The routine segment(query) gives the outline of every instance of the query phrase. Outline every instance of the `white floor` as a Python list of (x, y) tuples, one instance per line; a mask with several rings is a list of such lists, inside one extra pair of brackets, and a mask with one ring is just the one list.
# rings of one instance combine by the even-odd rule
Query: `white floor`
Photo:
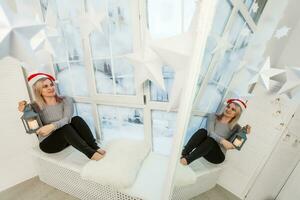
[[(0, 199), (3, 200), (79, 200), (74, 197), (52, 187), (42, 182), (36, 177), (35, 177), (13, 187), (0, 193)], [(216, 187), (208, 191), (193, 199), (194, 200), (240, 200), (224, 189), (217, 185)]]

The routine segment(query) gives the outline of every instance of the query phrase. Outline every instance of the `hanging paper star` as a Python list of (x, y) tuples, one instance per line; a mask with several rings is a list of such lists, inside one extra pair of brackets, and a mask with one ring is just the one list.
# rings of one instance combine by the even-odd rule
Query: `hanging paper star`
[(76, 24), (79, 26), (81, 35), (84, 38), (88, 38), (91, 33), (96, 30), (100, 32), (103, 32), (102, 25), (101, 27), (101, 22), (107, 17), (106, 12), (103, 11), (97, 12), (92, 8), (90, 8), (89, 11), (83, 14), (75, 19), (74, 24)]
[(17, 6), (15, 0), (2, 0), (5, 1), (5, 2), (10, 8), (13, 12), (17, 12)]
[(43, 24), (33, 23), (31, 19), (26, 19), (25, 17), (16, 15), (3, 3), (0, 7), (0, 50), (1, 48), (0, 55), (0, 59), (7, 56), (10, 56), (22, 61), (35, 65), (35, 60), (34, 52), (30, 44), (30, 39), (41, 30), (44, 26)]
[(244, 36), (248, 36), (251, 32), (248, 27), (245, 27), (241, 30), (240, 35)]
[(40, 31), (36, 36), (32, 38), (31, 43), (31, 45), (36, 52), (39, 51), (44, 50), (50, 53), (51, 55), (55, 56), (54, 44), (58, 39), (59, 38), (59, 34), (57, 28), (57, 22), (58, 20), (52, 4), (49, 4), (47, 10), (45, 21), (46, 26), (44, 30)]
[(260, 79), (263, 84), (268, 91), (269, 89), (269, 84), (270, 78), (274, 76), (282, 73), (286, 71), (285, 70), (270, 68), (270, 57), (268, 57), (265, 62), (263, 66), (256, 76), (250, 81), (250, 84), (255, 83)]
[(178, 106), (181, 93), (187, 78), (186, 74), (188, 73), (189, 69), (189, 61), (192, 54), (193, 43), (195, 36), (190, 32), (188, 32), (180, 35), (158, 40), (154, 42), (152, 42), (151, 46), (154, 50), (161, 58), (165, 64), (173, 68), (175, 72), (175, 76), (172, 88), (170, 95), (169, 106), (168, 110), (175, 108)]
[(290, 28), (286, 26), (283, 26), (283, 27), (277, 30), (276, 31), (276, 32), (274, 36), (275, 37), (278, 39), (283, 38), (281, 37), (287, 36), (288, 32), (289, 32)]
[(148, 44), (150, 39), (148, 35), (149, 34), (146, 34), (144, 50), (140, 52), (131, 54), (126, 56), (126, 57), (131, 64), (135, 67), (136, 75), (136, 81), (138, 85), (140, 85), (144, 83), (144, 82), (148, 80), (152, 81), (158, 86), (162, 89), (165, 90), (164, 79), (163, 80), (162, 69), (163, 63), (156, 53), (151, 49), (150, 49)]
[(279, 89), (278, 94), (280, 94), (291, 91), (291, 90), (296, 89), (299, 85), (300, 87), (300, 68), (291, 68), (286, 72), (287, 80), (280, 90)]
[(217, 45), (211, 52), (211, 54), (219, 54), (219, 57), (223, 57), (223, 56), (225, 52), (233, 47), (233, 45), (229, 42), (228, 37), (227, 35), (226, 35), (222, 37), (215, 35), (216, 36), (212, 36), (215, 38)]
[(254, 2), (251, 8), (251, 10), (253, 13), (257, 13), (257, 12), (259, 8), (258, 3), (256, 2)]

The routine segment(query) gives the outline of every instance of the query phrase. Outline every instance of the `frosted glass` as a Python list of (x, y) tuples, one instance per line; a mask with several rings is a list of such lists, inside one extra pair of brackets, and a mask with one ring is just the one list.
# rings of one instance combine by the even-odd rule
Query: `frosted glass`
[(116, 92), (117, 94), (128, 95), (135, 95), (135, 89), (134, 72), (134, 68), (127, 60), (123, 58), (118, 58), (120, 59), (114, 59), (114, 71), (116, 87)]
[(232, 10), (232, 6), (230, 2), (227, 0), (219, 0), (217, 4), (216, 10), (212, 27), (211, 34), (221, 35), (223, 32), (230, 16)]
[(58, 15), (61, 20), (65, 20), (78, 16), (84, 9), (84, 1), (82, 0), (57, 0), (56, 3), (57, 5)]
[(132, 13), (130, 8), (130, 4), (131, 5), (129, 0), (109, 0), (108, 3), (108, 13), (110, 25), (110, 32), (111, 42), (112, 54), (115, 55), (119, 55), (123, 54), (132, 53), (133, 47), (132, 23)]
[(94, 66), (94, 68), (96, 83), (97, 92), (100, 93), (108, 94), (112, 94), (114, 93), (113, 86), (113, 79), (112, 74), (111, 63), (109, 59), (105, 59), (101, 60), (95, 60), (93, 64)]
[(211, 83), (209, 84), (208, 84), (199, 102), (196, 102), (196, 105), (194, 105), (194, 108), (199, 111), (206, 113), (212, 113), (216, 112), (217, 109), (222, 100), (223, 95), (216, 84)]
[(74, 62), (69, 64), (70, 66), (69, 68), (67, 63), (60, 63), (54, 64), (54, 67), (58, 81), (59, 81), (58, 86), (60, 94), (62, 95), (75, 96), (73, 95), (80, 96), (87, 96), (89, 95), (89, 91), (87, 85), (86, 69), (85, 68), (81, 62)]
[(156, 39), (159, 38), (168, 37), (176, 35), (181, 33), (181, 28), (182, 24), (181, 22), (182, 18), (181, 13), (182, 13), (181, 8), (181, 0), (148, 0), (147, 2), (148, 26), (152, 37)]
[(122, 138), (138, 140), (143, 140), (144, 138), (143, 110), (134, 108), (127, 108), (112, 106), (105, 106), (99, 105), (98, 108), (100, 119), (102, 136), (103, 136), (105, 142), (113, 140)]
[(250, 14), (253, 19), (255, 23), (257, 23), (263, 11), (266, 4), (267, 0), (256, 0), (257, 4), (258, 4), (258, 8), (257, 12), (250, 12)]
[(170, 155), (172, 144), (174, 134), (176, 130), (176, 121), (177, 113), (172, 112), (168, 112), (158, 111), (154, 110), (156, 111), (152, 111), (152, 125), (153, 145), (153, 151), (160, 154), (165, 155)]
[(83, 103), (75, 103), (75, 111), (76, 115), (77, 115), (83, 118), (86, 123), (87, 123), (93, 134), (96, 139), (96, 137), (95, 125), (92, 112), (92, 108), (91, 104)]
[(184, 140), (184, 144), (185, 146), (188, 141), (197, 130), (201, 128), (205, 128), (206, 130), (206, 123), (207, 119), (206, 117), (192, 116), (190, 119), (189, 123), (185, 136)]
[(245, 0), (244, 3), (249, 10), (254, 2), (254, 0)]
[(102, 23), (102, 28), (103, 32), (96, 31), (92, 32), (90, 36), (90, 40), (92, 56), (94, 58), (110, 57), (111, 53), (110, 55), (109, 35), (108, 24), (107, 20)]
[[(216, 67), (214, 72), (213, 79), (216, 82), (218, 82), (219, 88), (226, 89), (228, 86), (230, 82), (235, 70), (239, 67), (240, 62), (242, 59), (249, 41), (251, 39), (252, 33), (252, 32), (249, 27), (240, 13), (239, 13), (232, 26), (229, 35), (229, 39), (230, 43), (234, 45), (233, 49), (226, 51), (223, 57), (218, 63)], [(246, 32), (249, 34), (243, 34), (243, 32), (246, 33)]]
[(67, 22), (61, 24), (61, 28), (66, 47), (67, 47), (68, 55), (68, 59), (71, 61), (83, 60), (83, 55), (81, 38), (79, 30), (79, 28), (77, 28), (71, 23)]
[(231, 13), (232, 11), (232, 6), (230, 2), (226, 0), (219, 0), (217, 6), (212, 27), (212, 29), (209, 36), (208, 37), (203, 59), (201, 66), (202, 68), (200, 77), (198, 82), (201, 83), (202, 77), (204, 77), (212, 60), (213, 56), (211, 52), (215, 49), (217, 45), (215, 37), (220, 36), (223, 32), (228, 21)]

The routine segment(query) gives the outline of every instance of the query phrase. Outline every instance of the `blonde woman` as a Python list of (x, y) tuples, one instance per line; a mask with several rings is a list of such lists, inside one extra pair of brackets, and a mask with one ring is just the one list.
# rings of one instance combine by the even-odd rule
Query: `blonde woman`
[[(242, 110), (246, 108), (246, 104), (242, 100), (238, 99), (229, 99), (223, 113), (221, 115), (213, 114), (209, 114), (207, 120), (207, 129), (199, 129), (190, 139), (182, 151), (182, 155), (180, 160), (181, 164), (186, 165), (203, 156), (207, 161), (216, 164), (222, 163), (225, 159), (225, 152), (231, 149), (235, 149), (234, 145), (230, 141), (226, 140), (233, 134), (241, 130), (241, 126), (237, 123), (242, 113)], [(250, 125), (246, 125), (247, 134), (249, 134), (251, 129)]]
[[(97, 144), (88, 126), (82, 118), (78, 116), (73, 117), (73, 102), (71, 98), (66, 96), (65, 97), (61, 97), (56, 94), (55, 85), (55, 79), (51, 75), (43, 73), (36, 73), (28, 76), (28, 81), (33, 90), (35, 98), (33, 105), (34, 110), (38, 113), (44, 126), (37, 130), (36, 133), (40, 142), (39, 146), (41, 150), (47, 153), (54, 153), (59, 152), (71, 145), (84, 154), (92, 160), (99, 160), (103, 158), (105, 153)], [(26, 101), (21, 101), (18, 108), (22, 113), (26, 105)]]

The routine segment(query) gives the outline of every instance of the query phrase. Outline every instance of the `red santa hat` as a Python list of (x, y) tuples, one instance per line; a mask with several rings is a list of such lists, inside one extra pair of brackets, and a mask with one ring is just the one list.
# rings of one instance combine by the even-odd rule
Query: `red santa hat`
[(27, 80), (30, 86), (32, 86), (39, 80), (43, 78), (47, 78), (52, 81), (55, 82), (57, 82), (55, 78), (52, 75), (40, 72), (36, 73), (34, 73), (28, 76)]
[(226, 101), (227, 104), (234, 103), (240, 106), (242, 110), (242, 111), (246, 109), (247, 107), (246, 103), (240, 99), (234, 98), (230, 99)]

